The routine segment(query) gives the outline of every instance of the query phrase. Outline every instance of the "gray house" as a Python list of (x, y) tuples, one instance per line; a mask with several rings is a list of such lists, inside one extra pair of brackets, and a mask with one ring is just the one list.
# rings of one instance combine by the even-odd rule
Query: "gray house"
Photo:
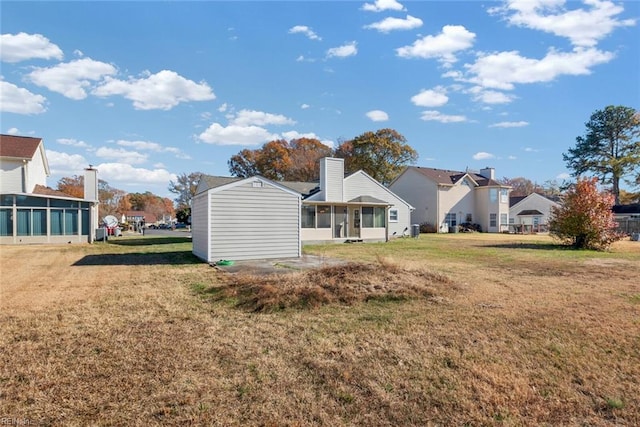
[(203, 176), (198, 186), (192, 202), (192, 235), (194, 255), (208, 262), (216, 262), (220, 260), (238, 260), (301, 257), (300, 228), (300, 206), (301, 194), (280, 184), (258, 176), (249, 178), (236, 178)]
[(560, 208), (560, 204), (544, 196), (537, 193), (532, 193), (526, 196), (520, 196), (510, 197), (509, 219), (510, 223), (510, 231), (527, 233), (532, 232), (541, 232), (548, 231), (548, 223), (553, 209)]

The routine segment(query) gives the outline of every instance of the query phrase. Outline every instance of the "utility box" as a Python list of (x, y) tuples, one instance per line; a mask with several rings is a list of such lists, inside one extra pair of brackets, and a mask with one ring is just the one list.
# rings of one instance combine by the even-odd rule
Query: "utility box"
[(108, 238), (108, 229), (106, 228), (99, 228), (95, 229), (95, 240), (98, 241), (106, 241)]
[(420, 228), (419, 224), (412, 224), (411, 227), (411, 237), (416, 238), (418, 238), (420, 234)]

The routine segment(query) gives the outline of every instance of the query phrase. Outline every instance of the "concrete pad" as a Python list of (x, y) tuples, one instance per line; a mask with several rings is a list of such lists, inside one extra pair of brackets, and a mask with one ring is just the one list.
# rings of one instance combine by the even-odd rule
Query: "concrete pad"
[(294, 273), (311, 269), (324, 267), (328, 266), (343, 265), (348, 263), (348, 261), (320, 256), (310, 255), (303, 255), (302, 257), (296, 258), (268, 259), (239, 261), (235, 261), (233, 265), (217, 265), (213, 262), (211, 265), (220, 270), (228, 273), (237, 274), (248, 274), (257, 275)]

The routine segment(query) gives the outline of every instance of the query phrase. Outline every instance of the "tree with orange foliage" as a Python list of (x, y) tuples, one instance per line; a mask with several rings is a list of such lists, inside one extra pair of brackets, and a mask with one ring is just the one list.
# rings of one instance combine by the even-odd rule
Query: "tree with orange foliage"
[(617, 225), (612, 209), (615, 202), (615, 197), (612, 193), (599, 192), (597, 187), (598, 179), (593, 177), (588, 179), (579, 179), (575, 185), (566, 192), (563, 205), (552, 210), (549, 225), (550, 234), (561, 241), (572, 246), (577, 249), (586, 249), (605, 250), (614, 242), (625, 236), (617, 231)]
[(278, 181), (313, 181), (319, 179), (319, 159), (332, 155), (332, 149), (316, 139), (308, 138), (300, 138), (289, 141), (283, 140), (276, 140), (268, 142), (258, 149), (253, 150), (245, 149), (230, 158), (228, 163), (230, 172), (233, 176), (246, 177), (260, 175), (266, 178)]

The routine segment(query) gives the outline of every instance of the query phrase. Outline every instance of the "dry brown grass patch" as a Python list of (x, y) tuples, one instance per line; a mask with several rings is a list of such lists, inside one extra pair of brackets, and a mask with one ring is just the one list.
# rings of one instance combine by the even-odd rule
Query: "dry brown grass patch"
[(371, 300), (381, 300), (392, 301), (416, 298), (423, 298), (442, 301), (441, 290), (446, 285), (453, 287), (453, 282), (443, 275), (423, 270), (411, 270), (402, 268), (386, 259), (380, 258), (378, 264), (360, 263), (351, 263), (335, 266), (327, 266), (306, 271), (286, 274), (264, 276), (245, 274), (223, 274), (222, 285), (216, 284), (210, 287), (200, 287), (196, 290), (214, 300), (232, 299), (237, 307), (254, 312), (270, 312), (293, 308), (316, 308), (329, 304), (344, 304), (348, 305)]

